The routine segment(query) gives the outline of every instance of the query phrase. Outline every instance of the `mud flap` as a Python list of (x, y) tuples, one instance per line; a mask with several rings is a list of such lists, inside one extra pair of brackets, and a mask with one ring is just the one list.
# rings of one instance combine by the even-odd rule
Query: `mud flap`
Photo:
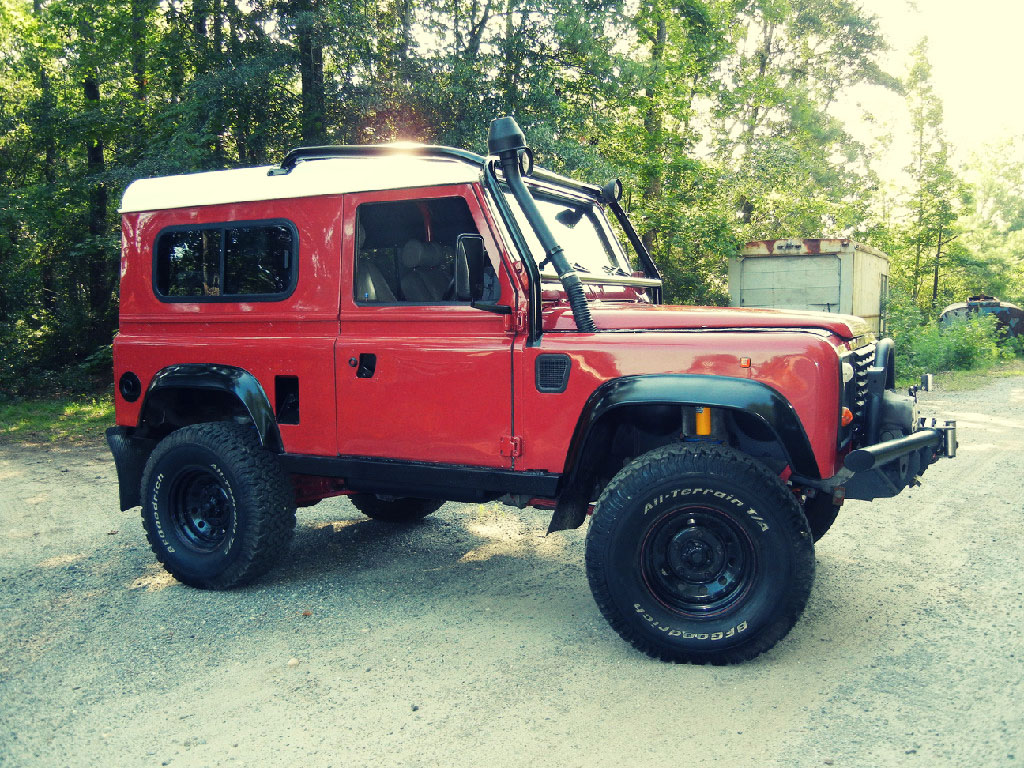
[(125, 511), (141, 504), (141, 477), (149, 456), (156, 444), (155, 440), (137, 438), (130, 435), (129, 428), (119, 426), (106, 429), (106, 438), (115, 462), (118, 477), (120, 508)]

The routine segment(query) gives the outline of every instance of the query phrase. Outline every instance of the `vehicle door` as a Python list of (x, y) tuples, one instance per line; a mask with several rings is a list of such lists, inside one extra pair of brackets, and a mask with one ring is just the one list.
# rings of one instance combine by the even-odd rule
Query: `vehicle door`
[(466, 243), (475, 246), (479, 264), (471, 279), (473, 298), (490, 306), (516, 306), (516, 292), (472, 185), (448, 185), (440, 187), (368, 192), (345, 196), (340, 334), (335, 349), (339, 454), (439, 463), (511, 468), (512, 380), (513, 315), (475, 308), (467, 295), (457, 296), (456, 266), (464, 259)]

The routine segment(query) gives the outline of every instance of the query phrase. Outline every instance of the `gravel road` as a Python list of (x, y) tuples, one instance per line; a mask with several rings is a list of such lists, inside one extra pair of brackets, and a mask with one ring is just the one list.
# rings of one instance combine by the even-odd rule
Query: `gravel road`
[(0, 766), (208, 766), (235, 765), (367, 766), (514, 765), (549, 766), (1024, 766), (1024, 567), (1020, 560), (1024, 528), (1024, 377), (995, 379), (977, 392), (923, 394), (924, 409), (955, 415), (960, 427), (960, 456), (930, 468), (923, 486), (886, 502), (849, 502), (816, 551), (818, 577), (805, 615), (784, 642), (751, 663), (722, 669), (658, 663), (632, 650), (607, 627), (590, 597), (583, 566), (583, 530), (545, 536), (546, 515), (491, 505), (448, 505), (421, 524), (397, 527), (365, 519), (342, 498), (300, 512), (298, 532), (287, 563), (251, 587), (226, 593), (201, 592), (179, 585), (154, 564), (136, 511), (119, 513), (113, 463), (102, 444), (53, 449), (7, 443), (0, 451)]

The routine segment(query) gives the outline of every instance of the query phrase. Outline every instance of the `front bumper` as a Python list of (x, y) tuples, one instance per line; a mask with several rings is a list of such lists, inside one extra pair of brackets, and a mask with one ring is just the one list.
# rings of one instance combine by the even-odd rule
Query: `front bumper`
[(940, 458), (955, 458), (957, 449), (956, 421), (943, 421), (919, 419), (917, 430), (908, 435), (853, 450), (845, 457), (843, 470), (828, 482), (833, 489), (844, 485), (846, 498), (868, 500), (895, 496), (907, 487), (920, 484), (920, 479), (926, 468)]

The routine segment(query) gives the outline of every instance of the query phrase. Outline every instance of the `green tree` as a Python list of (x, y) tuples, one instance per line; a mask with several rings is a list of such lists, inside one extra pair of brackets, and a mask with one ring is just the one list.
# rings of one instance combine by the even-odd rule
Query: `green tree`
[(830, 109), (839, 97), (852, 86), (863, 82), (894, 88), (895, 80), (882, 71), (876, 59), (887, 47), (875, 19), (850, 0), (754, 0), (739, 17), (736, 53), (725, 62), (714, 110), (713, 143), (716, 158), (728, 170), (731, 193), (746, 238), (837, 235), (857, 227), (865, 217), (864, 197), (859, 191), (875, 184), (863, 147), (853, 140)]
[(908, 231), (908, 240), (913, 252), (913, 263), (909, 273), (909, 292), (915, 301), (921, 301), (930, 294), (930, 305), (934, 310), (939, 300), (940, 279), (944, 260), (956, 259), (962, 266), (969, 258), (969, 254), (957, 240), (961, 233), (958, 221), (963, 205), (968, 200), (968, 189), (951, 164), (949, 146), (944, 134), (942, 103), (933, 90), (926, 38), (920, 42), (913, 52), (912, 65), (905, 83), (905, 94), (914, 137), (911, 164), (905, 169), (911, 180), (910, 196), (913, 218)]
[(969, 273), (964, 295), (985, 293), (1018, 303), (1024, 302), (1024, 136), (1016, 136), (984, 148), (973, 157), (968, 169), (973, 181), (973, 203), (962, 217), (960, 223), (964, 231), (962, 238), (967, 248), (978, 257), (978, 264)]

